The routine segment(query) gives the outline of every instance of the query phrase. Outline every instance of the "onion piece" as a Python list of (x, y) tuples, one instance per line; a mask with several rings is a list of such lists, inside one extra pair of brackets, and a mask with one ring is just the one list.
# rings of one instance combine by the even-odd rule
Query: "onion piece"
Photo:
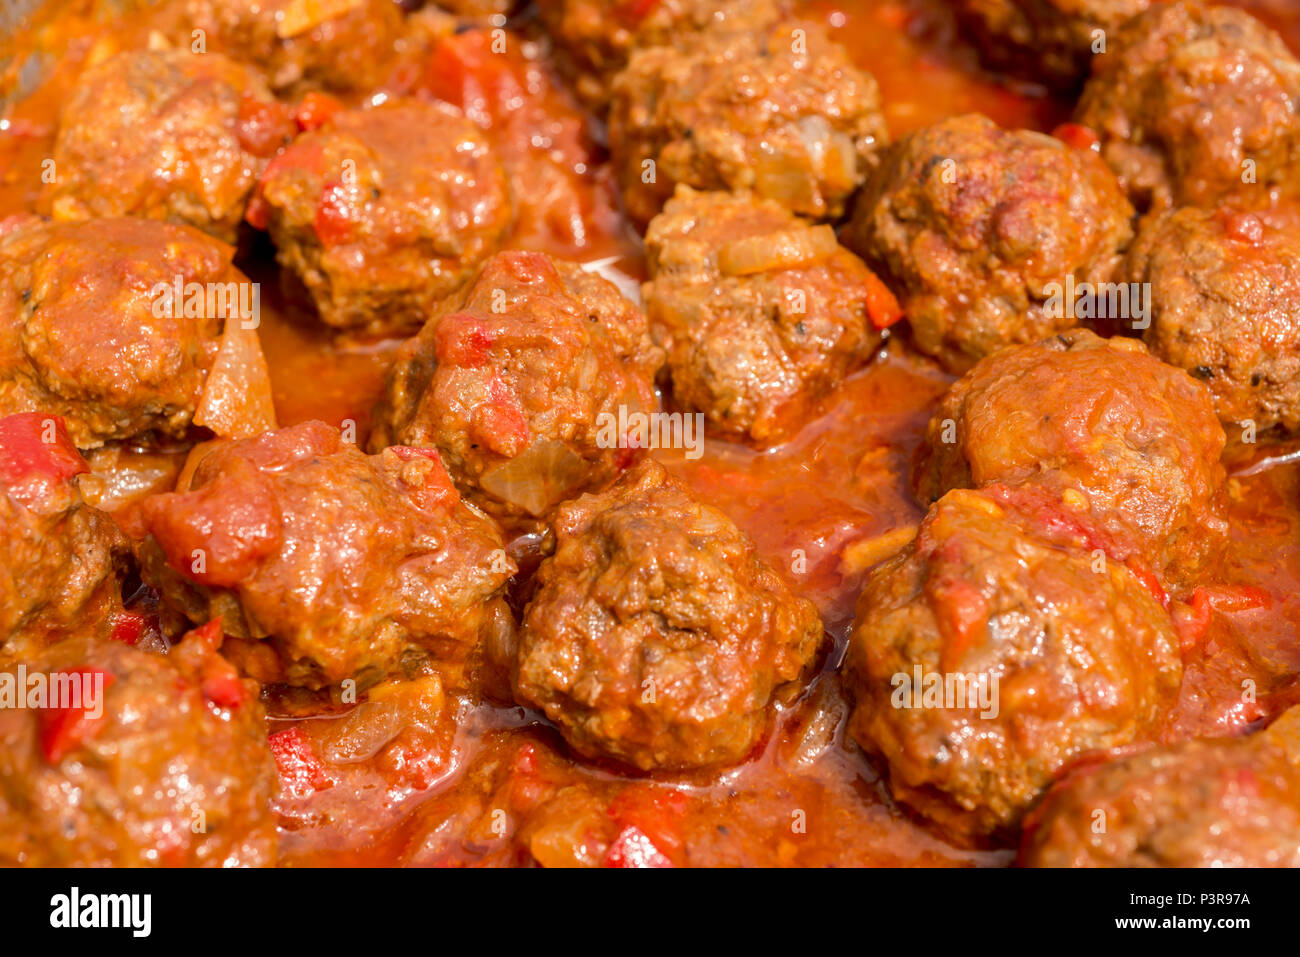
[(362, 0), (290, 0), (276, 26), (277, 36), (282, 39), (289, 39), (302, 34), (327, 21), (343, 15), (358, 7)]
[(834, 231), (829, 225), (810, 226), (759, 236), (744, 237), (727, 243), (720, 248), (717, 259), (719, 269), (725, 276), (744, 276), (774, 270), (804, 267), (828, 258), (836, 252), (838, 244)]
[(277, 428), (268, 370), (256, 331), (244, 328), (239, 321), (232, 319), (226, 323), (214, 363), (207, 377), (193, 421), (197, 425), (207, 427), (222, 438), (247, 438)]
[(584, 480), (587, 470), (587, 463), (563, 443), (550, 438), (539, 438), (521, 454), (489, 469), (480, 477), (479, 484), (486, 491), (505, 502), (519, 507), (536, 517), (540, 517), (555, 503), (560, 501)]

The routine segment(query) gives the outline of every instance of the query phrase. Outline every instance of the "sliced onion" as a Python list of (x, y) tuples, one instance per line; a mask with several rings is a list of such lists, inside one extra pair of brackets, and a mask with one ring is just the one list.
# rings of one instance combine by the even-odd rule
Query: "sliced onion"
[(336, 18), (359, 6), (362, 0), (291, 0), (276, 26), (277, 36), (282, 39), (288, 39), (302, 34), (329, 20)]
[(361, 704), (341, 720), (338, 729), (322, 744), (322, 757), (330, 763), (343, 764), (363, 761), (373, 756), (404, 729), (407, 722), (402, 710), (391, 703), (366, 702)]
[(193, 422), (225, 438), (243, 438), (258, 435), (277, 427), (268, 370), (256, 331), (243, 327), (239, 321), (232, 319), (226, 323), (214, 364), (208, 375)]
[(554, 504), (562, 500), (569, 491), (579, 485), (585, 477), (587, 469), (585, 461), (561, 442), (547, 438), (540, 438), (532, 443), (523, 453), (484, 472), (478, 483), (483, 489), (503, 501), (521, 508), (533, 516), (540, 517)]
[(717, 260), (720, 271), (726, 276), (743, 276), (774, 270), (803, 267), (825, 259), (834, 254), (838, 247), (835, 231), (828, 225), (819, 225), (809, 228), (805, 227), (759, 236), (744, 237), (727, 243), (719, 250)]
[(588, 262), (580, 265), (584, 271), (598, 275), (615, 285), (624, 296), (638, 306), (642, 306), (641, 285), (638, 280), (614, 266), (624, 258), (615, 256)]

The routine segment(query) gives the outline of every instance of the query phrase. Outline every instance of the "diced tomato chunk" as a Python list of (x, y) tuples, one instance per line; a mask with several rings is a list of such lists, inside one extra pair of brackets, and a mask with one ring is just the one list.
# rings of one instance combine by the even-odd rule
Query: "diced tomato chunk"
[(276, 762), (282, 784), (289, 793), (296, 797), (304, 797), (315, 791), (329, 787), (333, 782), (302, 729), (296, 725), (268, 735), (268, 743)]
[[(689, 802), (686, 796), (675, 789), (634, 785), (626, 788), (611, 802), (607, 811), (608, 815), (622, 830), (621, 836), (630, 829), (645, 837), (653, 849), (667, 860), (667, 864), (653, 866), (672, 866), (683, 846), (682, 827)], [(621, 866), (651, 866), (647, 865), (616, 865)]]
[(1209, 598), (1204, 588), (1197, 587), (1194, 591), (1188, 604), (1175, 607), (1172, 614), (1175, 629), (1179, 636), (1181, 649), (1185, 655), (1200, 645), (1208, 631), (1212, 615), (1212, 610)]
[(339, 100), (327, 94), (311, 90), (304, 96), (294, 113), (295, 120), (300, 130), (305, 131), (315, 130), (328, 122), (344, 106)]
[(989, 615), (987, 600), (980, 590), (964, 578), (953, 575), (938, 575), (927, 581), (925, 588), (929, 601), (941, 623), (943, 634), (943, 643), (941, 649), (941, 666), (945, 672), (957, 669), (966, 652), (981, 638)]
[(293, 132), (291, 121), (287, 108), (278, 102), (263, 100), (245, 93), (241, 99), (236, 128), (237, 137), (243, 150), (255, 156), (264, 158), (272, 155), (289, 140)]
[(1162, 606), (1168, 610), (1170, 603), (1170, 597), (1151, 568), (1141, 559), (1134, 556), (1127, 559), (1124, 564)]
[(435, 330), (435, 355), (439, 364), (475, 368), (486, 365), (493, 342), (493, 338), (479, 318), (469, 313), (451, 313), (441, 318)]
[(515, 110), (527, 91), (515, 71), (516, 63), (514, 57), (494, 49), (494, 31), (477, 29), (450, 36), (438, 43), (428, 60), (422, 85), (437, 98), (461, 108), (466, 116), (482, 128), (491, 128)]
[(616, 7), (618, 17), (625, 26), (632, 28), (639, 26), (655, 9), (659, 4), (661, 0), (621, 0)]
[(132, 646), (138, 644), (147, 626), (147, 615), (134, 611), (123, 611), (115, 615), (110, 633), (110, 639)]
[(313, 228), (318, 238), (326, 247), (338, 245), (348, 240), (352, 233), (354, 215), (349, 202), (348, 190), (342, 183), (330, 182), (324, 186), (313, 222)]
[(84, 667), (53, 672), (50, 676), (50, 691), (52, 695), (58, 686), (57, 676), (76, 676), (73, 693), (78, 700), (64, 705), (47, 707), (40, 712), (40, 743), (43, 755), (49, 764), (56, 764), (95, 735), (107, 720), (102, 695), (115, 681), (115, 676), (99, 668)]
[(455, 507), (459, 499), (459, 493), (442, 463), (442, 458), (436, 449), (401, 446), (391, 446), (390, 451), (403, 461), (410, 461), (416, 458), (426, 458), (436, 463), (436, 467), (428, 469), (424, 477), (424, 485), (412, 496), (418, 506), (429, 510), (446, 512)]
[(670, 868), (674, 866), (670, 859), (659, 850), (647, 835), (634, 825), (628, 825), (616, 838), (607, 851), (602, 863), (603, 867), (628, 868)]

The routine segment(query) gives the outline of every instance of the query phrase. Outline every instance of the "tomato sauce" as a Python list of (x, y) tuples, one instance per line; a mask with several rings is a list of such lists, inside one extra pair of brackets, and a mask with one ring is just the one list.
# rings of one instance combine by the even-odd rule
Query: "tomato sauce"
[[(903, 546), (922, 516), (906, 484), (909, 463), (931, 409), (952, 380), (894, 339), (871, 366), (849, 379), (824, 405), (824, 412), (783, 447), (762, 454), (709, 439), (698, 458), (660, 452), (668, 465), (755, 538), (760, 553), (818, 605), (834, 643), (820, 675), (799, 702), (783, 711), (762, 750), (740, 767), (671, 779), (691, 863), (778, 865), (996, 865), (1009, 863), (1012, 852), (956, 849), (933, 836), (892, 803), (879, 774), (842, 733), (846, 708), (837, 673), (863, 577), (871, 566)], [(453, 741), (432, 761), (426, 787), (395, 786), (391, 774), (364, 762), (342, 769), (334, 786), (282, 798), (282, 862), (291, 865), (471, 864), (511, 862), (488, 823), (495, 808), (514, 800), (500, 790), (501, 768), (526, 766), (534, 775), (557, 775), (607, 796), (655, 783), (564, 760), (564, 744), (544, 721), (523, 709), (486, 704), (461, 707)], [(1295, 447), (1237, 446), (1230, 454), (1232, 542), (1222, 580), (1263, 590), (1269, 598), (1262, 606), (1241, 608), (1219, 601), (1202, 644), (1189, 652), (1182, 700), (1169, 720), (1168, 737), (1234, 734), (1300, 699), (1300, 639), (1300, 466)], [(405, 87), (470, 98), (510, 164), (512, 182), (522, 186), (523, 214), (511, 244), (586, 261), (607, 260), (633, 280), (641, 275), (639, 242), (619, 216), (598, 139), (544, 64), (544, 49), (521, 40), (499, 81), (526, 104), (522, 122), (483, 89), (465, 91), (444, 70), (406, 76)], [(939, 0), (805, 0), (802, 13), (821, 21), (878, 80), (894, 136), (958, 112), (983, 111), (1005, 125), (1049, 129), (1068, 116), (1069, 107), (1028, 86), (1010, 87), (982, 73)], [(261, 340), (268, 360), (281, 425), (315, 417), (364, 430), (395, 343), (329, 337), (292, 292), (282, 289), (268, 247), (260, 246), (240, 263), (263, 287)], [(0, 215), (31, 207), (52, 139), (51, 119), (78, 60), (110, 44), (135, 42), (130, 25), (113, 35), (94, 19), (94, 0), (55, 0), (46, 7), (48, 27), (22, 39), (24, 55), (70, 51), (34, 93), (5, 107), (0, 142)], [(1242, 2), (1300, 47), (1300, 11), (1284, 0)], [(132, 452), (105, 456), (99, 480), (128, 489), (113, 502), (130, 500)], [(286, 705), (273, 728), (343, 721), (336, 713), (304, 718)], [(167, 482), (156, 453), (139, 453), (138, 467), (154, 469), (136, 491)], [(12, 64), (4, 89), (15, 88)]]

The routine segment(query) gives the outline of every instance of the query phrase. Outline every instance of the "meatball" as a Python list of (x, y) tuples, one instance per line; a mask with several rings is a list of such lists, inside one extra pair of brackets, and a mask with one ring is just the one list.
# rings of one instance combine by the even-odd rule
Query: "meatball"
[(68, 437), (63, 420), (40, 412), (0, 417), (0, 541), (4, 556), (0, 563), (0, 646), (6, 654), (26, 654), (28, 649), (78, 630), (106, 634), (115, 613), (121, 608), (119, 581), (131, 554), (125, 538), (108, 515), (84, 503), (74, 477), (90, 470)]
[(1254, 200), (1273, 191), (1294, 195), (1300, 180), (1300, 64), (1277, 34), (1243, 11), (1191, 2), (1158, 3), (1118, 31), (1106, 54), (1097, 57), (1076, 112), (1077, 121), (1097, 131), (1103, 156), (1114, 169), (1136, 206), (1207, 205), (1233, 193)]
[(540, 253), (507, 252), (496, 255), (467, 289), (440, 308), (437, 315), (399, 351), (374, 414), (371, 449), (397, 444), (437, 447), (460, 491), (489, 512), (508, 518), (541, 517), (559, 501), (605, 483), (625, 468), (648, 443), (642, 426), (659, 406), (653, 382), (664, 355), (650, 340), (644, 315), (606, 279)]
[(874, 79), (854, 66), (843, 48), (831, 42), (818, 24), (788, 20), (763, 31), (707, 31), (678, 38), (676, 44), (639, 50), (613, 84), (609, 126), (610, 148), (629, 216), (643, 228), (673, 193), (675, 184), (726, 191), (748, 189), (761, 197), (776, 200), (794, 212), (821, 220), (839, 218), (849, 197), (873, 165), (888, 136)]
[(1040, 533), (1036, 521), (1000, 504), (987, 491), (955, 490), (939, 501), (925, 518), (914, 544), (872, 572), (859, 601), (846, 663), (847, 684), (855, 700), (848, 731), (863, 748), (887, 761), (894, 795), (960, 839), (979, 838), (1008, 831), (1066, 763), (1089, 750), (1126, 745), (1153, 733), (1162, 714), (1176, 701), (1181, 681), (1180, 647), (1168, 614), (1133, 573), (1119, 563), (1096, 564), (1087, 552)]
[(646, 232), (646, 251), (651, 281), (644, 286), (645, 307), (656, 339), (666, 346), (674, 394), (681, 405), (702, 411), (719, 432), (766, 445), (783, 440), (852, 369), (868, 360), (881, 344), (880, 327), (898, 316), (884, 301), (893, 299), (861, 261), (838, 244), (830, 225), (810, 226), (773, 201), (758, 199), (747, 193), (698, 193), (683, 185)]
[(195, 622), (220, 617), (225, 632), (239, 639), (266, 640), (275, 661), (250, 650), (248, 670), (260, 679), (320, 689), (350, 678), (365, 686), (393, 673), (412, 677), (427, 666), (440, 673), (449, 687), (460, 687), (477, 659), (480, 640), (498, 640), (511, 623), (501, 592), (515, 569), (505, 552), (499, 529), (483, 513), (461, 501), (434, 451), (400, 446), (371, 457), (343, 441), (339, 430), (319, 422), (309, 422), (251, 439), (222, 444), (201, 459), (187, 488), (145, 499), (140, 510), (150, 538), (142, 549), (144, 577), (158, 588), (167, 603)]
[(1027, 821), (1021, 859), (1025, 865), (1045, 867), (1300, 867), (1300, 766), (1295, 759), (1300, 742), (1300, 712), (1294, 708), (1267, 729), (1243, 738), (1191, 741), (1079, 769), (1055, 787)]
[(408, 332), (421, 326), (433, 305), (465, 283), (506, 236), (513, 216), (505, 175), (482, 132), (451, 107), (398, 98), (372, 108), (340, 111), (321, 128), (304, 134), (268, 166), (249, 212), (250, 223), (268, 229), (277, 249), (277, 261), (302, 281), (327, 325), (379, 333)]
[(301, 85), (319, 86), (342, 92), (364, 92), (380, 85), (391, 69), (404, 31), (403, 17), (395, 0), (351, 0), (311, 3), (300, 0), (173, 0), (174, 10), (185, 30), (203, 30), (208, 44), (221, 52), (256, 65), (275, 89), (284, 90)]
[(1077, 527), (1110, 558), (1152, 571), (1166, 587), (1182, 589), (1213, 561), (1226, 537), (1224, 470), (1219, 460), (1226, 440), (1207, 387), (1153, 357), (1135, 339), (1103, 339), (1083, 330), (1056, 335), (1040, 344), (1017, 347), (983, 361), (951, 389), (933, 416), (914, 464), (913, 484), (919, 499), (927, 504), (953, 488), (1005, 483), (1027, 485), (1016, 493), (1046, 521)]
[(781, 20), (787, 5), (779, 0), (642, 0), (632, 3), (612, 4), (606, 0), (540, 0), (538, 5), (542, 19), (561, 54), (562, 61), (575, 76), (575, 90), (587, 104), (600, 109), (608, 104), (610, 82), (626, 65), (634, 49), (672, 45), (685, 35), (705, 31), (753, 31), (765, 29)]
[(0, 673), (0, 688), (11, 681), (31, 695), (33, 686), (45, 689), (43, 707), (0, 707), (0, 863), (10, 866), (270, 866), (276, 862), (276, 822), (269, 805), (276, 788), (275, 765), (266, 742), (265, 718), (253, 682), (240, 681), (229, 664), (211, 651), (220, 631), (210, 628), (188, 635), (166, 658), (117, 642), (72, 638), (51, 647), (42, 657)]
[(244, 362), (240, 404), (262, 388), (269, 397), (265, 364), (251, 326), (258, 320), (257, 287), (231, 265), (231, 248), (189, 228), (136, 218), (113, 218), (74, 223), (44, 223), (35, 219), (0, 237), (0, 414), (38, 411), (64, 417), (71, 439), (83, 450), (152, 432), (167, 438), (183, 438), (192, 424), (218, 423), (223, 417), (207, 407), (209, 377), (227, 345), (226, 326), (243, 351), (239, 357), (226, 351), (227, 363)]
[(55, 178), (42, 195), (42, 202), (57, 220), (75, 220), (116, 216), (137, 216), (190, 225), (227, 242), (234, 242), (247, 203), (266, 161), (289, 140), (294, 129), (289, 111), (275, 102), (257, 71), (217, 54), (195, 55), (183, 50), (155, 50), (118, 53), (86, 69), (62, 105), (53, 156)]
[(822, 645), (823, 629), (812, 603), (793, 594), (777, 574), (755, 556), (753, 543), (720, 512), (699, 502), (658, 463), (646, 459), (607, 490), (560, 507), (553, 525), (555, 549), (537, 571), (537, 588), (521, 627), (514, 681), (517, 700), (542, 709), (576, 751), (590, 757), (604, 757), (645, 770), (690, 768), (737, 763), (750, 752), (765, 729), (772, 702), (792, 698)]
[(1094, 51), (1103, 53), (1104, 47), (1098, 41), (1105, 41), (1126, 21), (1149, 7), (1152, 0), (956, 0), (954, 5), (963, 26), (973, 35), (985, 63), (997, 69), (1040, 82), (1064, 93), (1075, 92), (1087, 75)]
[(1093, 151), (1076, 148), (1037, 132), (1002, 130), (986, 117), (965, 114), (915, 132), (896, 145), (863, 192), (845, 236), (846, 243), (872, 263), (880, 263), (899, 292), (917, 347), (957, 374), (1008, 344), (1033, 342), (1076, 323), (1074, 304), (1062, 298), (1066, 282), (1110, 282), (1132, 237), (1131, 208), (1110, 171)]
[(1150, 284), (1152, 312), (1144, 337), (1153, 354), (1205, 382), (1213, 393), (1218, 414), (1225, 424), (1251, 424), (1261, 432), (1277, 428), (1289, 432), (1300, 430), (1300, 233), (1271, 224), (1264, 216), (1224, 208), (1214, 211), (1188, 207), (1152, 218), (1143, 227), (1127, 261), (1131, 280)]

